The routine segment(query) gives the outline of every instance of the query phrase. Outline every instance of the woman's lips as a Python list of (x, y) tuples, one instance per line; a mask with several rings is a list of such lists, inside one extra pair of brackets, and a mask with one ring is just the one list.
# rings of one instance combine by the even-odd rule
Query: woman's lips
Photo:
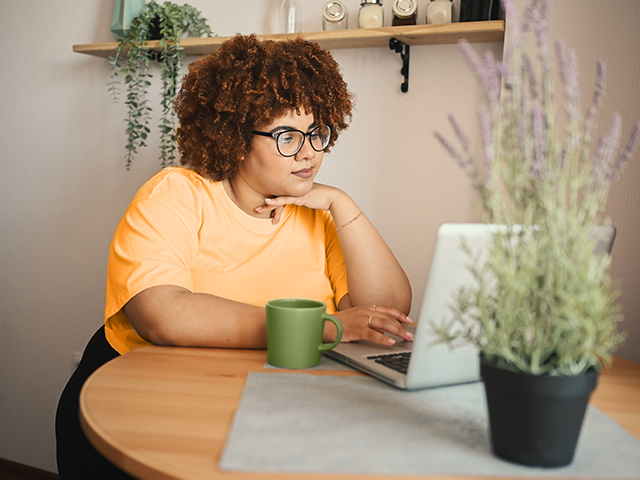
[(291, 173), (297, 177), (304, 178), (309, 178), (313, 176), (313, 168), (308, 168), (297, 171)]

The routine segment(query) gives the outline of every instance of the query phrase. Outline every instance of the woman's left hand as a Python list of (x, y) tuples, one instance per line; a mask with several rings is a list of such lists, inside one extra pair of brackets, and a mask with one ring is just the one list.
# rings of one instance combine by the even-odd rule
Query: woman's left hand
[[(405, 329), (405, 325), (413, 322), (407, 315), (394, 308), (376, 305), (367, 307), (359, 306), (346, 309), (334, 314), (341, 322), (343, 329), (342, 342), (349, 342), (363, 339), (385, 345), (391, 345), (395, 343), (394, 339), (384, 334), (389, 333), (397, 336), (407, 341), (413, 341), (413, 334)], [(335, 327), (327, 322), (325, 332), (325, 340), (335, 339)]]
[(265, 204), (255, 209), (256, 213), (262, 213), (271, 212), (272, 222), (275, 226), (280, 220), (285, 205), (290, 204), (301, 206), (305, 206), (311, 209), (318, 210), (330, 210), (332, 204), (335, 197), (336, 192), (339, 192), (336, 188), (314, 182), (311, 192), (299, 197), (289, 196), (283, 196), (265, 199)]

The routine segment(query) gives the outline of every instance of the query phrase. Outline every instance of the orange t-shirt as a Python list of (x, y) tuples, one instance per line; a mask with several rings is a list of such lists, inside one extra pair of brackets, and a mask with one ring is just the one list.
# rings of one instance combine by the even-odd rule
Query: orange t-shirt
[(193, 292), (206, 293), (261, 307), (270, 299), (288, 297), (312, 298), (325, 302), (329, 313), (334, 313), (341, 298), (348, 293), (346, 268), (335, 228), (329, 212), (289, 205), (285, 208), (280, 223), (272, 225), (271, 220), (252, 217), (240, 210), (228, 197), (221, 183), (209, 180), (189, 169), (174, 167), (161, 170), (140, 189), (120, 222), (111, 245), (106, 286), (105, 330), (110, 345), (121, 354), (149, 343), (137, 334), (122, 311), (123, 306), (136, 294), (150, 287), (162, 285), (178, 285)]

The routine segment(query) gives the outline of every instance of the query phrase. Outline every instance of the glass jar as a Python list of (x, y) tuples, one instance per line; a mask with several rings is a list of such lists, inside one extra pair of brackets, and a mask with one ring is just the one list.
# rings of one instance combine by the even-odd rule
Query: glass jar
[(427, 5), (426, 16), (426, 24), (444, 24), (452, 22), (453, 12), (452, 0), (433, 0)]
[(411, 25), (417, 25), (417, 4), (416, 0), (396, 0), (393, 6), (393, 13), (392, 26)]
[(348, 14), (346, 7), (341, 1), (335, 0), (337, 1), (330, 1), (325, 4), (323, 11), (323, 22), (322, 20), (323, 30), (338, 30), (347, 28)]
[(382, 0), (361, 0), (361, 5), (358, 17), (358, 28), (371, 28), (382, 27), (384, 22), (384, 13), (382, 5)]
[(301, 0), (283, 0), (281, 4), (280, 11), (281, 29), (282, 33), (296, 33), (301, 31), (302, 27), (302, 4)]

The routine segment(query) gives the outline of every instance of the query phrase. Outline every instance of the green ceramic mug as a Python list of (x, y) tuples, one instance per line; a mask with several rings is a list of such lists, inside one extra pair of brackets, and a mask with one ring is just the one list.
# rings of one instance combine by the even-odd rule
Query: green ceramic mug
[[(321, 352), (329, 350), (338, 345), (342, 336), (342, 326), (339, 320), (330, 315), (326, 314), (326, 307), (323, 302), (307, 299), (276, 299), (266, 303), (267, 353), (267, 361), (274, 366), (299, 369), (312, 367), (320, 363)], [(334, 323), (337, 329), (337, 336), (334, 342), (327, 344), (323, 344), (324, 323), (328, 321)]]

